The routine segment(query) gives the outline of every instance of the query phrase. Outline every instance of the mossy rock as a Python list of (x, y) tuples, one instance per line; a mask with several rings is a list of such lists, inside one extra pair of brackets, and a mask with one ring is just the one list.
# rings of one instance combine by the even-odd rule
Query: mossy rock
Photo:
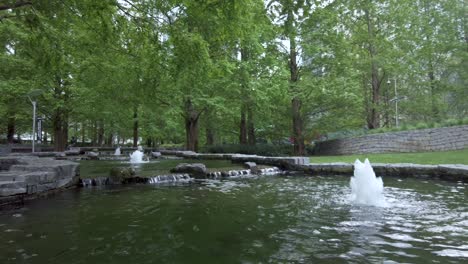
[(109, 179), (112, 184), (121, 184), (129, 181), (127, 180), (134, 177), (135, 177), (136, 174), (134, 169), (132, 168), (125, 168), (119, 167), (115, 167), (110, 170), (110, 175)]

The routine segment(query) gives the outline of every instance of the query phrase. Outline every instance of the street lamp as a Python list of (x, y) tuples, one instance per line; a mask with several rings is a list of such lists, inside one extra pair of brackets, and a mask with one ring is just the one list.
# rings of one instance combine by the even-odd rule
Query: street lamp
[(33, 123), (32, 142), (32, 153), (36, 152), (35, 151), (35, 147), (36, 127), (36, 113), (37, 101), (35, 97), (39, 96), (42, 92), (42, 90), (32, 90), (27, 96), (29, 100), (33, 106)]
[[(407, 97), (406, 96), (398, 97), (396, 81), (396, 78), (394, 78), (394, 89), (395, 97), (390, 100), (390, 102), (395, 102), (395, 124), (398, 129), (399, 124), (398, 123), (398, 102), (401, 100), (407, 99)], [(392, 84), (391, 83), (390, 78), (387, 82), (388, 85)]]
[(32, 104), (33, 106), (33, 123), (32, 140), (32, 153), (36, 152), (35, 151), (35, 141), (36, 119), (36, 108), (37, 102), (36, 100), (32, 100), (28, 95), (28, 98)]

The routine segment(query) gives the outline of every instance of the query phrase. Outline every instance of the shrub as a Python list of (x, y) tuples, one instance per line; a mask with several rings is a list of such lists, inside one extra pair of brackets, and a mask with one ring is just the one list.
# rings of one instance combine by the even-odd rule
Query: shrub
[(237, 153), (253, 155), (268, 156), (275, 156), (290, 155), (292, 154), (293, 146), (284, 144), (280, 145), (266, 144), (246, 145), (236, 144), (223, 144), (225, 145), (220, 145), (204, 146), (200, 152), (211, 153)]
[(184, 144), (162, 144), (157, 147), (161, 149), (174, 150), (183, 150), (184, 148)]
[(457, 125), (458, 120), (454, 119), (446, 119), (448, 120), (444, 120), (442, 123), (443, 126), (452, 126)]
[(417, 123), (415, 127), (417, 128), (415, 129), (423, 129), (431, 127), (429, 124), (422, 122), (418, 122), (420, 123)]
[(466, 117), (462, 119), (462, 124), (464, 124), (468, 125), (468, 117)]

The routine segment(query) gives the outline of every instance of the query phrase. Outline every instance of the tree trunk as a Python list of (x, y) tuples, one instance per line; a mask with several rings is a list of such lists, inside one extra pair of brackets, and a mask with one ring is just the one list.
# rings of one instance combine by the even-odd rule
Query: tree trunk
[(101, 119), (98, 123), (98, 145), (101, 146), (104, 144), (104, 123)]
[(303, 134), (303, 123), (301, 113), (301, 109), (302, 103), (300, 99), (298, 98), (293, 98), (292, 100), (293, 126), (293, 134), (294, 154), (297, 155), (304, 155), (305, 153), (305, 148)]
[(239, 143), (242, 144), (247, 144), (247, 133), (246, 112), (246, 108), (244, 104), (242, 104), (241, 109), (240, 129), (239, 139)]
[(198, 122), (200, 114), (199, 112), (195, 110), (193, 105), (191, 101), (191, 99), (186, 99), (185, 106), (185, 118), (186, 140), (186, 149), (188, 150), (197, 152), (198, 150), (198, 133), (199, 135), (198, 126)]
[(302, 102), (300, 98), (296, 92), (296, 85), (299, 79), (299, 74), (297, 62), (296, 43), (294, 37), (289, 37), (290, 45), (289, 63), (290, 71), (290, 87), (293, 97), (291, 101), (292, 105), (292, 128), (292, 137), (294, 146), (293, 153), (296, 155), (304, 155), (305, 151), (305, 147), (303, 135), (303, 121), (301, 111)]
[(113, 143), (113, 133), (111, 132), (109, 132), (107, 136), (105, 141), (105, 145), (109, 147), (112, 147)]
[(240, 79), (241, 89), (241, 114), (240, 125), (239, 143), (245, 145), (248, 143), (248, 125), (247, 121), (248, 101), (250, 101), (250, 91), (249, 86), (250, 74), (246, 66), (249, 60), (249, 53), (246, 46), (242, 46), (240, 50), (241, 60), (242, 64), (241, 65)]
[(56, 76), (57, 85), (54, 90), (54, 99), (63, 103), (55, 109), (53, 115), (53, 127), (54, 137), (53, 135), (54, 143), (54, 150), (60, 152), (64, 151), (66, 149), (68, 136), (68, 113), (66, 107), (68, 99), (68, 95), (63, 87), (65, 86), (64, 81), (59, 77), (61, 76)]
[(206, 129), (206, 144), (209, 145), (214, 145), (215, 141), (214, 138), (214, 132), (213, 128), (209, 127), (207, 128)]
[(12, 115), (10, 114), (7, 119), (8, 119), (7, 124), (7, 142), (10, 144), (14, 143), (15, 130), (16, 124), (14, 115)]
[(55, 110), (53, 117), (53, 122), (54, 142), (54, 150), (60, 152), (65, 150), (67, 142), (65, 136), (66, 138), (64, 127), (64, 121), (63, 112), (61, 108)]
[(86, 132), (85, 134), (86, 130), (85, 132), (86, 128), (86, 124), (87, 123), (83, 122), (81, 124), (81, 142), (82, 144), (85, 143), (86, 137), (85, 139)]
[(9, 3), (2, 3), (0, 6), (0, 10), (16, 9), (27, 5), (32, 5), (32, 1), (23, 0), (19, 0)]
[(253, 111), (252, 106), (248, 106), (247, 117), (247, 124), (248, 140), (248, 144), (250, 145), (254, 145), (256, 144), (256, 140), (254, 122), (254, 115)]
[(374, 129), (379, 128), (380, 124), (380, 115), (379, 111), (380, 97), (380, 84), (379, 79), (378, 66), (375, 57), (377, 53), (375, 48), (373, 38), (374, 40), (374, 28), (371, 19), (372, 19), (370, 15), (368, 10), (365, 10), (366, 19), (367, 25), (369, 42), (368, 48), (369, 54), (371, 61), (371, 92), (372, 90), (371, 97), (370, 110), (368, 120), (368, 125), (369, 129)]
[(372, 62), (371, 69), (372, 73), (371, 74), (371, 78), (372, 96), (370, 117), (368, 127), (371, 129), (375, 129), (380, 127), (380, 114), (378, 109), (380, 102), (380, 87), (378, 75), (378, 70), (375, 62)]
[(153, 146), (153, 139), (150, 137), (149, 136), (146, 140), (146, 145), (148, 148), (152, 148)]
[(134, 112), (133, 119), (134, 117), (133, 134), (133, 147), (137, 147), (138, 145), (138, 108), (136, 107), (134, 108)]
[(439, 121), (439, 112), (437, 104), (436, 91), (436, 84), (434, 72), (432, 64), (431, 60), (429, 65), (430, 69), (428, 73), (428, 77), (430, 82), (431, 94), (431, 107), (432, 117), (434, 121)]
[(94, 121), (92, 125), (92, 133), (93, 133), (91, 145), (94, 146), (97, 144), (97, 121)]
[(63, 139), (62, 139), (64, 143), (65, 147), (65, 149), (68, 144), (69, 132), (69, 115), (68, 111), (64, 111), (63, 116), (62, 131), (63, 129)]
[(211, 108), (208, 112), (207, 110), (205, 114), (206, 126), (205, 132), (206, 138), (206, 145), (214, 145), (215, 143), (215, 130), (213, 126), (213, 117), (215, 116), (211, 110)]

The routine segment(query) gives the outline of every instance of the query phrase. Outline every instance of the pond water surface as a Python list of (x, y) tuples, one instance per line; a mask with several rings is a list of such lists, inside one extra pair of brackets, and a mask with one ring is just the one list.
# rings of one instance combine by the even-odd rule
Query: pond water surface
[(429, 263), (459, 263), (468, 261), (468, 220), (467, 185), (463, 183), (453, 183), (384, 177), (386, 207), (361, 206), (351, 204), (348, 198), (350, 194), (349, 177), (273, 176), (219, 180), (204, 180), (178, 185), (137, 185), (106, 188), (84, 188), (62, 192), (47, 199), (34, 200), (17, 209), (0, 211), (0, 263), (260, 263), (380, 263), (384, 262)]

